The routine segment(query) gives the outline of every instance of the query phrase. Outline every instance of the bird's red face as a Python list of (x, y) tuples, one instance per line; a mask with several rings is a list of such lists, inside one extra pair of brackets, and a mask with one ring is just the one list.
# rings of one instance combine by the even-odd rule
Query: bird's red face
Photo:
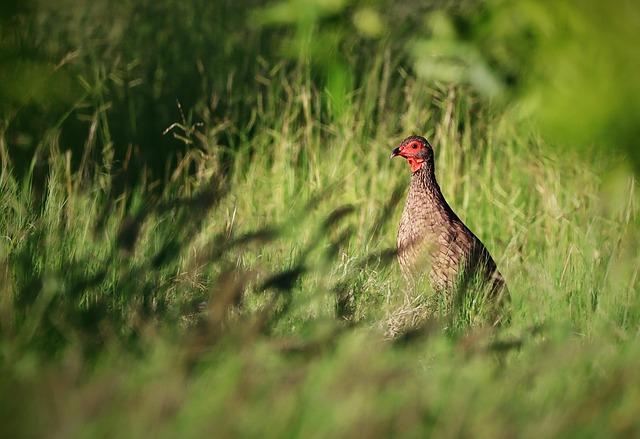
[(431, 146), (427, 140), (420, 136), (411, 136), (403, 140), (400, 145), (393, 150), (391, 154), (391, 158), (398, 156), (405, 158), (410, 166), (412, 172), (415, 172), (422, 167), (423, 163), (433, 158), (433, 152)]

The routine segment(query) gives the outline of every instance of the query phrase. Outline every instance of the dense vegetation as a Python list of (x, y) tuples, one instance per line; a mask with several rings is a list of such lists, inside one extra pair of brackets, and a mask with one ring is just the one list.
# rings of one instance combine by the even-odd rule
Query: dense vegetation
[[(626, 70), (638, 57), (630, 38), (639, 9), (627, 1), (606, 12), (594, 1), (577, 8), (570, 2), (467, 2), (301, 1), (265, 2), (203, 1), (8, 1), (0, 10), (0, 368), (0, 437), (169, 436), (413, 436), (472, 437), (627, 436), (639, 433), (640, 389), (639, 207), (634, 174), (639, 163), (635, 145), (640, 82)], [(487, 329), (472, 298), (453, 307), (424, 290), (409, 295), (394, 258), (395, 233), (409, 177), (406, 164), (388, 160), (390, 150), (409, 133), (425, 134), (434, 144), (438, 179), (450, 204), (493, 253), (512, 293), (509, 325)], [(602, 58), (588, 69), (577, 55), (594, 52)], [(584, 34), (593, 17), (618, 27), (600, 26)], [(551, 94), (560, 80), (563, 92)]]

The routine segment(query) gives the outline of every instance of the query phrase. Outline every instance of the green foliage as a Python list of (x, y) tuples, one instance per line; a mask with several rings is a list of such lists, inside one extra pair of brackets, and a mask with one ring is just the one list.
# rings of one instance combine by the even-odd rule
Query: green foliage
[[(0, 43), (31, 69), (42, 84), (31, 96), (3, 83), (0, 134), (0, 391), (0, 436), (278, 436), (599, 436), (638, 435), (640, 291), (638, 276), (640, 225), (635, 179), (618, 158), (594, 147), (586, 154), (569, 153), (579, 137), (552, 144), (522, 118), (523, 105), (509, 105), (544, 89), (530, 61), (548, 54), (550, 20), (567, 17), (531, 3), (406, 4), (392, 8), (386, 2), (281, 2), (238, 5), (234, 2), (37, 2), (1, 9), (3, 22), (26, 24)], [(486, 303), (475, 285), (453, 302), (431, 294), (428, 288), (409, 290), (396, 265), (394, 250), (396, 228), (409, 176), (405, 164), (388, 160), (389, 151), (408, 133), (427, 134), (435, 148), (438, 179), (449, 202), (494, 255), (511, 291), (510, 322), (495, 330), (486, 325)], [(574, 112), (576, 125), (624, 107), (620, 100), (603, 102), (603, 114)], [(0, 60), (0, 74), (32, 81)], [(556, 62), (578, 49), (557, 45)], [(585, 126), (621, 139), (603, 123)]]
[(603, 151), (630, 159), (635, 172), (640, 172), (640, 155), (636, 140), (640, 134), (636, 120), (640, 98), (640, 80), (636, 72), (640, 62), (640, 56), (634, 45), (640, 20), (640, 9), (634, 0), (620, 0), (613, 4), (596, 1), (535, 1), (525, 0), (513, 1), (493, 0), (480, 7), (430, 14), (427, 21), (428, 34), (419, 38), (412, 51), (417, 73), (427, 78), (452, 83), (469, 83), (486, 97), (502, 104), (516, 105), (521, 117), (534, 120), (548, 138), (564, 147), (587, 151), (594, 146)]

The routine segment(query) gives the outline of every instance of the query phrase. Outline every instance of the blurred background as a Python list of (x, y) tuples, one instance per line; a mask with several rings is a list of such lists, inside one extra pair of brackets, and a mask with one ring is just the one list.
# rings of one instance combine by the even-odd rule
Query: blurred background
[[(640, 335), (640, 223), (636, 177), (640, 170), (640, 50), (640, 8), (635, 0), (484, 0), (245, 0), (2, 0), (0, 14), (0, 437), (273, 436), (405, 436), (478, 437), (631, 436), (639, 433)], [(438, 179), (450, 204), (493, 253), (512, 293), (511, 324), (494, 331), (485, 328), (482, 304), (471, 296), (454, 308), (425, 291), (409, 299), (395, 260), (395, 236), (409, 178), (406, 164), (388, 160), (390, 150), (409, 134), (425, 135), (434, 145)]]
[[(242, 138), (256, 134), (256, 108), (275, 71), (296, 72), (319, 92), (321, 117), (338, 124), (349, 107), (365, 93), (371, 70), (384, 60), (388, 63), (385, 87), (398, 87), (410, 76), (434, 83), (462, 86), (488, 106), (515, 106), (523, 120), (534, 121), (564, 147), (593, 147), (626, 156), (638, 170), (637, 126), (640, 56), (633, 46), (640, 18), (634, 1), (618, 1), (614, 7), (597, 2), (473, 1), (415, 1), (403, 2), (332, 0), (265, 2), (254, 1), (126, 2), (50, 2), (6, 0), (2, 7), (2, 54), (0, 96), (3, 130), (9, 155), (19, 169), (26, 167), (48, 129), (59, 129), (61, 149), (71, 151), (75, 163), (83, 156), (88, 136), (95, 156), (107, 145), (111, 150), (119, 163), (132, 147), (134, 160), (150, 168), (159, 179), (191, 145), (163, 132), (173, 123), (181, 121), (178, 102), (189, 122), (205, 124), (206, 129), (225, 123), (230, 125), (214, 135), (218, 145), (234, 150)], [(376, 114), (367, 114), (368, 134), (378, 129)], [(399, 104), (386, 101), (379, 112)]]

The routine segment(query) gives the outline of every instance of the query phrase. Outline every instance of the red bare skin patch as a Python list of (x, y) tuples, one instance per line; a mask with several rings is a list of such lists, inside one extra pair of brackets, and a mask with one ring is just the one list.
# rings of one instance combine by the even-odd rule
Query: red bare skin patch
[(412, 174), (413, 173), (420, 169), (425, 160), (421, 153), (425, 150), (425, 146), (420, 142), (418, 140), (402, 145), (395, 150), (394, 151), (394, 155), (398, 155), (406, 159), (411, 169)]
[(410, 166), (411, 170), (412, 173), (417, 171), (422, 166), (423, 161), (425, 160), (414, 157), (408, 157), (407, 160)]

